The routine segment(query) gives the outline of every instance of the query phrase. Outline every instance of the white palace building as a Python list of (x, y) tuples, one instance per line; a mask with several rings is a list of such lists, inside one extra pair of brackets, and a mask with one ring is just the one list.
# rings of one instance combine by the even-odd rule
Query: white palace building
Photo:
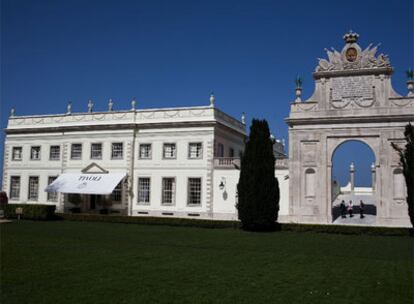
[[(5, 147), (3, 189), (7, 190), (10, 203), (38, 203), (55, 204), (58, 211), (67, 211), (74, 207), (71, 201), (81, 201), (80, 207), (82, 212), (93, 213), (105, 208), (112, 212), (137, 216), (166, 216), (220, 219), (237, 219), (235, 204), (237, 199), (236, 190), (239, 175), (240, 155), (243, 151), (246, 134), (244, 121), (238, 121), (214, 107), (214, 95), (210, 99), (210, 106), (142, 110), (135, 109), (135, 101), (132, 102), (132, 109), (127, 111), (113, 111), (110, 100), (108, 112), (94, 112), (91, 101), (87, 113), (72, 113), (70, 104), (65, 115), (18, 116), (12, 115), (9, 119)], [(287, 176), (287, 160), (280, 160), (282, 169), (278, 174)], [(281, 143), (275, 141), (275, 148), (282, 154)], [(287, 180), (284, 184), (287, 192)]]
[[(240, 121), (220, 111), (215, 105), (215, 98), (212, 94), (208, 106), (156, 109), (136, 109), (136, 101), (132, 101), (130, 110), (114, 112), (112, 99), (108, 104), (108, 112), (94, 112), (91, 100), (86, 113), (72, 113), (70, 103), (65, 114), (56, 115), (16, 116), (13, 109), (8, 121), (4, 153), (3, 190), (7, 192), (10, 203), (31, 203), (54, 204), (59, 212), (66, 212), (75, 207), (86, 213), (96, 213), (102, 210), (133, 216), (152, 216), (236, 220), (237, 185), (240, 169), (240, 155), (243, 151), (246, 134), (244, 116)], [(387, 55), (376, 55), (377, 47), (369, 46), (363, 50), (357, 43), (358, 36), (355, 32), (344, 35), (345, 45), (341, 51), (327, 51), (328, 59), (320, 59), (313, 76), (315, 80), (315, 91), (308, 100), (302, 102), (300, 85), (296, 90), (296, 100), (291, 103), (290, 115), (286, 120), (289, 127), (289, 157), (285, 158), (283, 142), (274, 140), (276, 163), (275, 175), (278, 179), (281, 194), (279, 216), (280, 222), (321, 223), (333, 223), (333, 204), (338, 194), (332, 186), (332, 155), (339, 145), (350, 140), (358, 140), (368, 145), (376, 155), (372, 170), (374, 177), (372, 196), (376, 206), (376, 226), (409, 226), (401, 166), (396, 152), (391, 148), (391, 144), (404, 145), (403, 129), (406, 124), (414, 121), (414, 82), (409, 79), (407, 85), (409, 92), (407, 96), (400, 95), (393, 90), (391, 83), (392, 68)]]

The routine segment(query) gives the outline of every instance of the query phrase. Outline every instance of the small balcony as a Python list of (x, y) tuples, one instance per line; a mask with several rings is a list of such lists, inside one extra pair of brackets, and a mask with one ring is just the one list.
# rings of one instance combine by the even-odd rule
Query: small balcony
[(239, 169), (240, 167), (240, 158), (228, 157), (218, 157), (214, 158), (214, 168), (227, 169)]

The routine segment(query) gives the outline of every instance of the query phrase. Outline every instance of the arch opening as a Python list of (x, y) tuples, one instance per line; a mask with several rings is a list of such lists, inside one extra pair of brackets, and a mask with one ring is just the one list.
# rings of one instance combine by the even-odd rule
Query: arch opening
[(346, 140), (338, 145), (332, 154), (331, 160), (332, 168), (331, 182), (332, 222), (338, 224), (359, 224), (370, 225), (375, 224), (377, 211), (375, 190), (376, 178), (376, 159), (375, 154), (370, 146), (366, 143), (360, 140)]

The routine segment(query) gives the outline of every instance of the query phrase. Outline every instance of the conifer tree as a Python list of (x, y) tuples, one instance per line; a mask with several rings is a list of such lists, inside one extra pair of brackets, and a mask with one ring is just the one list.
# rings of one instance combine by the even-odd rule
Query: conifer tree
[(412, 226), (414, 227), (414, 127), (409, 123), (405, 128), (404, 137), (405, 135), (406, 143), (405, 148), (402, 148), (392, 143), (393, 148), (399, 153), (400, 159), (400, 163), (403, 168), (403, 174), (405, 179), (407, 190), (407, 196), (406, 200), (408, 205), (408, 212)]
[(273, 143), (271, 139), (268, 125), (266, 120), (259, 120), (253, 119), (248, 140), (241, 160), (241, 171), (238, 186), (238, 204), (237, 202), (238, 215), (242, 225), (242, 229), (256, 231), (266, 231), (275, 229), (279, 206), (279, 188), (277, 179), (275, 176), (275, 158), (273, 152)]

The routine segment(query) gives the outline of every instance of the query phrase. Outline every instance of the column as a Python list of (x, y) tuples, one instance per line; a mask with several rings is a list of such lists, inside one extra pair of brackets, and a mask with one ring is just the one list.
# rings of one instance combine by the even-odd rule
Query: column
[(353, 161), (350, 166), (350, 176), (351, 190), (352, 194), (354, 192), (354, 188), (355, 184), (354, 185), (355, 179), (355, 167)]
[(372, 182), (372, 189), (373, 193), (375, 191), (376, 177), (376, 168), (374, 163), (372, 163), (371, 166)]

